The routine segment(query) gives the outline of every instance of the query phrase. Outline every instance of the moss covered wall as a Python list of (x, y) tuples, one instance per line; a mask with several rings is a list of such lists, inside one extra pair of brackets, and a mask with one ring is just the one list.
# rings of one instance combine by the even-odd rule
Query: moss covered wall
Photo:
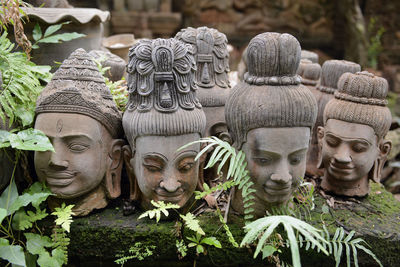
[[(75, 219), (71, 230), (70, 261), (73, 266), (112, 266), (117, 254), (127, 250), (136, 242), (156, 246), (154, 255), (141, 262), (136, 260), (129, 261), (125, 266), (192, 266), (195, 258), (197, 266), (267, 266), (259, 259), (253, 260), (251, 248), (236, 249), (229, 242), (216, 214), (212, 212), (205, 213), (199, 216), (201, 225), (208, 236), (215, 236), (222, 244), (222, 249), (210, 248), (206, 256), (196, 257), (192, 249), (185, 258), (179, 261), (175, 244), (176, 240), (175, 231), (176, 227), (174, 221), (156, 223), (152, 220), (147, 219), (137, 220), (139, 214), (124, 217), (117, 201), (108, 208), (87, 217)], [(375, 253), (385, 266), (400, 266), (398, 258), (400, 251), (400, 202), (396, 201), (383, 187), (372, 183), (370, 197), (360, 200), (351, 201), (345, 200), (338, 200), (328, 214), (322, 214), (322, 207), (327, 201), (318, 195), (315, 199), (316, 208), (312, 211), (310, 223), (320, 228), (322, 221), (326, 224), (332, 236), (337, 226), (343, 226), (347, 231), (355, 230), (358, 236), (362, 237), (372, 246), (371, 250)], [(311, 251), (303, 251), (302, 256), (303, 266), (332, 266), (334, 262)], [(240, 217), (230, 216), (228, 223), (236, 241), (240, 243), (243, 237), (242, 227), (244, 222)], [(360, 266), (377, 266), (375, 262), (367, 255), (360, 253), (359, 258)], [(189, 231), (185, 231), (184, 236), (193, 235)], [(285, 258), (290, 259), (290, 255), (286, 254)]]

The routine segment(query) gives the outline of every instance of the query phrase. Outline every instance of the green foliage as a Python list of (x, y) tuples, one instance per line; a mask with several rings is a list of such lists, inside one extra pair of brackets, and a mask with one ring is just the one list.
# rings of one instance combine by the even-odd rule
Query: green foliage
[(146, 211), (137, 218), (140, 219), (141, 219), (145, 217), (149, 217), (151, 219), (155, 217), (156, 219), (157, 224), (161, 218), (161, 213), (163, 213), (167, 218), (169, 214), (168, 209), (179, 209), (180, 207), (179, 205), (170, 203), (165, 203), (162, 201), (155, 201), (151, 200), (151, 204), (157, 208), (155, 209)]
[(182, 215), (182, 213), (180, 216), (183, 220), (185, 222), (185, 226), (186, 226), (191, 230), (201, 235), (205, 235), (205, 233), (201, 227), (200, 228), (199, 222), (192, 213), (188, 212), (186, 215)]
[(7, 37), (7, 33), (5, 30), (0, 38), (0, 68), (3, 78), (2, 90), (0, 90), (0, 118), (5, 124), (6, 120), (6, 117), (9, 118), (9, 125), (12, 125), (17, 119), (23, 126), (27, 126), (33, 122), (35, 101), (37, 97), (43, 88), (39, 80), (49, 81), (51, 76), (50, 72), (50, 66), (36, 66), (34, 63), (30, 62), (25, 54), (21, 52), (12, 52), (15, 46)]
[[(50, 190), (37, 181), (19, 196), (14, 179), (12, 179), (11, 183), (4, 191), (0, 197), (0, 217), (1, 225), (0, 232), (4, 235), (0, 240), (0, 258), (7, 260), (11, 263), (26, 266), (28, 256), (34, 255), (38, 256), (37, 263), (40, 267), (49, 266), (61, 266), (67, 263), (67, 258), (66, 253), (69, 240), (66, 235), (66, 230), (60, 227), (53, 229), (53, 234), (51, 238), (42, 234), (36, 224), (36, 222), (48, 216), (45, 207), (43, 210), (40, 206), (51, 194)], [(63, 226), (69, 230), (69, 226), (71, 222), (71, 213), (70, 206), (65, 207), (65, 203), (61, 208), (56, 209), (57, 220), (56, 223)], [(28, 230), (32, 228), (29, 232), (22, 232), (25, 240), (20, 239), (20, 231)], [(34, 228), (40, 234), (31, 232)], [(54, 232), (58, 233), (54, 236)], [(21, 245), (14, 245), (16, 243)], [(22, 248), (25, 247), (26, 251)]]
[(25, 130), (20, 131), (16, 134), (8, 132), (9, 131), (0, 130), (0, 148), (12, 146), (10, 147), (21, 150), (38, 151), (54, 151), (53, 147), (47, 136), (41, 131), (33, 128), (30, 128)]
[(227, 236), (229, 241), (232, 245), (234, 247), (238, 248), (239, 246), (235, 239), (234, 238), (230, 230), (223, 217), (222, 216), (220, 209), (217, 206), (217, 213), (219, 217), (219, 219), (222, 224)]
[[(221, 185), (211, 188), (205, 187), (206, 193), (216, 192), (220, 188), (229, 188), (238, 184), (238, 189), (240, 189), (242, 193), (244, 205), (245, 223), (250, 222), (253, 217), (254, 208), (252, 208), (254, 196), (252, 195), (255, 191), (252, 187), (254, 183), (251, 181), (248, 170), (246, 169), (247, 163), (245, 159), (245, 155), (242, 151), (236, 152), (235, 148), (233, 147), (227, 142), (221, 140), (216, 137), (207, 137), (187, 144), (177, 150), (183, 150), (184, 148), (196, 143), (205, 143), (206, 145), (196, 156), (195, 160), (199, 159), (204, 153), (207, 153), (209, 149), (214, 148), (209, 160), (205, 168), (210, 168), (219, 163), (217, 170), (217, 174), (221, 174), (222, 167), (229, 161), (229, 166), (227, 176), (228, 181)], [(205, 195), (201, 193), (196, 193), (196, 197)]]
[(188, 237), (186, 238), (190, 241), (193, 241), (188, 244), (189, 249), (191, 247), (195, 247), (196, 249), (196, 254), (199, 255), (203, 253), (204, 254), (206, 254), (206, 250), (204, 245), (214, 246), (214, 247), (218, 248), (222, 248), (221, 243), (214, 237), (206, 237), (202, 238), (202, 236), (198, 233), (197, 232), (195, 236)]
[(381, 41), (382, 37), (386, 30), (383, 26), (377, 27), (377, 21), (376, 17), (371, 17), (368, 26), (368, 31), (369, 41), (367, 53), (368, 59), (368, 63), (369, 67), (373, 67), (371, 68), (377, 69), (378, 62), (378, 58), (383, 49)]
[(129, 248), (129, 255), (119, 254), (115, 256), (119, 258), (114, 262), (121, 265), (122, 267), (128, 260), (133, 259), (137, 259), (141, 261), (148, 257), (152, 255), (156, 247), (154, 246), (146, 246), (144, 245), (140, 242), (136, 242), (133, 246)]
[(25, 257), (24, 252), (22, 247), (18, 245), (10, 245), (8, 240), (3, 238), (0, 238), (0, 258), (7, 260), (9, 263), (22, 266), (26, 266), (25, 263)]
[(65, 203), (62, 203), (61, 207), (57, 207), (53, 213), (51, 214), (57, 216), (57, 218), (55, 221), (56, 225), (58, 225), (62, 227), (65, 231), (69, 233), (70, 231), (70, 225), (72, 222), (72, 216), (73, 214), (72, 209), (74, 205), (70, 205), (66, 206)]
[(108, 71), (109, 71), (110, 67), (103, 67), (102, 64), (106, 59), (106, 57), (102, 58), (103, 57), (94, 60), (96, 63), (100, 72), (104, 77), (106, 85), (110, 90), (113, 97), (113, 99), (117, 106), (118, 110), (122, 111), (123, 112), (125, 111), (128, 100), (128, 95), (126, 81), (124, 78), (121, 80), (113, 82), (103, 75)]
[(268, 239), (274, 232), (278, 230), (278, 226), (282, 224), (287, 236), (286, 246), (290, 248), (292, 257), (292, 263), (294, 267), (300, 267), (301, 265), (299, 247), (298, 242), (299, 236), (303, 236), (312, 246), (317, 247), (328, 256), (329, 254), (324, 245), (328, 243), (320, 233), (321, 231), (303, 221), (290, 216), (275, 215), (277, 216), (272, 216), (261, 218), (245, 226), (245, 229), (248, 231), (241, 243), (241, 246), (252, 243), (261, 235), (254, 254), (254, 258), (262, 251)]
[(79, 33), (75, 32), (69, 33), (53, 34), (56, 32), (61, 29), (62, 26), (71, 22), (63, 22), (63, 23), (52, 25), (47, 28), (43, 34), (39, 24), (37, 23), (34, 28), (32, 34), (33, 38), (35, 42), (32, 46), (33, 50), (39, 48), (39, 43), (59, 43), (63, 42), (68, 41), (87, 36), (84, 34)]
[(187, 254), (188, 247), (187, 247), (185, 243), (182, 239), (180, 240), (176, 240), (176, 247), (180, 257), (180, 259), (186, 256)]
[[(325, 225), (323, 225), (323, 235), (328, 242), (327, 244), (324, 244), (325, 249), (328, 250), (329, 254), (333, 255), (337, 267), (340, 265), (341, 259), (344, 251), (346, 258), (346, 266), (351, 267), (351, 255), (353, 258), (354, 266), (358, 267), (358, 250), (362, 250), (373, 258), (377, 262), (379, 266), (383, 266), (379, 260), (372, 251), (365, 247), (363, 244), (369, 245), (361, 238), (353, 238), (355, 234), (355, 231), (352, 231), (347, 235), (342, 227), (336, 229), (335, 233), (332, 239), (330, 239), (330, 235)], [(307, 241), (300, 240), (300, 246), (306, 243), (306, 250), (312, 245)]]

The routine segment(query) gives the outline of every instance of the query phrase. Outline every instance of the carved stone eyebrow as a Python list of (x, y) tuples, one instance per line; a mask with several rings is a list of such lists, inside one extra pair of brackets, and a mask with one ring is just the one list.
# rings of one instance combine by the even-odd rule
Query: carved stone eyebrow
[(174, 160), (180, 160), (187, 157), (195, 157), (197, 155), (198, 151), (192, 150), (185, 150), (187, 151), (182, 151), (177, 154), (174, 158)]
[(345, 141), (348, 142), (360, 141), (368, 143), (370, 145), (372, 145), (370, 141), (366, 139), (361, 137), (357, 138), (352, 138), (341, 136), (337, 134), (335, 134), (329, 131), (327, 131), (326, 135), (329, 135), (334, 137)]
[(168, 159), (163, 155), (159, 153), (155, 152), (151, 152), (149, 153), (148, 153), (143, 156), (143, 160), (149, 159), (153, 158), (161, 160), (165, 162), (168, 162)]

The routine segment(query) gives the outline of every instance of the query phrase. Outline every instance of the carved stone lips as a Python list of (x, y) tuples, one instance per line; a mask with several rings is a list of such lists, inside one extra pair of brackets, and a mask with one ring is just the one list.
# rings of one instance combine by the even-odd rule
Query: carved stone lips
[(184, 192), (184, 190), (180, 189), (179, 189), (176, 191), (172, 193), (167, 192), (166, 190), (160, 189), (156, 189), (155, 191), (157, 195), (162, 197), (165, 198), (175, 198), (181, 196)]
[(285, 195), (290, 194), (292, 190), (290, 185), (284, 185), (280, 186), (274, 185), (276, 186), (270, 186), (264, 185), (264, 190), (267, 194), (274, 195)]
[(351, 166), (345, 165), (343, 166), (331, 163), (330, 166), (331, 171), (342, 174), (348, 174), (352, 173), (354, 168)]
[(72, 183), (77, 173), (76, 172), (68, 171), (53, 171), (43, 170), (42, 168), (42, 171), (45, 175), (47, 184), (51, 186), (66, 186)]

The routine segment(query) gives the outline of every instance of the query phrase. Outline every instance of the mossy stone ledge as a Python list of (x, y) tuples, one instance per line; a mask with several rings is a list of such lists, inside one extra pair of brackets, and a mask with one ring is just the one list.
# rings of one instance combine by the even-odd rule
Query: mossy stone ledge
[[(163, 221), (156, 224), (155, 220), (145, 219), (138, 220), (139, 213), (129, 216), (123, 216), (120, 206), (120, 202), (115, 202), (107, 208), (86, 217), (75, 219), (71, 227), (69, 252), (70, 266), (118, 266), (114, 262), (116, 255), (125, 252), (138, 241), (145, 245), (152, 245), (156, 247), (153, 255), (141, 261), (134, 259), (127, 262), (124, 266), (193, 266), (193, 262), (196, 258), (196, 266), (267, 266), (266, 261), (261, 261), (260, 257), (253, 259), (253, 250), (249, 248), (235, 248), (230, 244), (217, 215), (213, 212), (206, 212), (198, 217), (207, 236), (214, 236), (222, 243), (222, 249), (208, 247), (208, 254), (197, 257), (192, 247), (187, 256), (180, 260), (176, 248), (175, 221)], [(356, 236), (364, 239), (371, 246), (370, 248), (386, 267), (400, 266), (399, 256), (400, 252), (400, 203), (380, 185), (371, 183), (371, 191), (368, 197), (354, 201), (350, 200), (338, 200), (333, 208), (329, 208), (329, 213), (322, 213), (322, 207), (328, 202), (319, 195), (314, 196), (316, 206), (308, 220), (312, 225), (322, 229), (322, 221), (324, 222), (332, 236), (337, 227), (342, 226), (347, 231), (356, 230)], [(303, 251), (301, 257), (303, 266), (334, 266), (334, 261), (314, 251)], [(243, 219), (236, 216), (230, 216), (228, 224), (237, 242), (240, 243), (244, 235), (243, 230)], [(360, 266), (378, 266), (372, 258), (360, 250), (358, 256)], [(183, 234), (185, 241), (189, 242), (186, 238), (194, 233), (186, 228)], [(290, 262), (290, 253), (285, 252), (284, 258)], [(343, 265), (346, 259), (342, 259)]]

